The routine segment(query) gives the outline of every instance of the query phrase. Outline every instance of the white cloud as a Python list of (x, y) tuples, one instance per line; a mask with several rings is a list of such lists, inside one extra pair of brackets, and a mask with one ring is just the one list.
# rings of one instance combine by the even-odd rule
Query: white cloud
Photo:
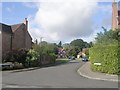
[[(95, 37), (94, 28), (95, 30), (94, 26), (93, 17), (95, 14), (98, 9), (99, 11), (98, 1), (100, 0), (91, 0), (90, 2), (87, 0), (65, 0), (67, 1), (59, 0), (46, 0), (46, 2), (37, 2), (36, 5), (38, 9), (38, 10), (35, 15), (30, 21), (30, 32), (33, 38), (39, 40), (39, 39), (41, 36), (45, 38), (43, 39), (49, 42), (57, 42), (61, 40), (64, 42), (71, 40), (74, 38), (78, 38), (82, 37), (88, 41), (91, 41), (93, 34)], [(94, 2), (91, 2), (92, 1)]]
[[(38, 11), (35, 16), (33, 22), (34, 20), (34, 23), (40, 30), (32, 28), (31, 31), (33, 36), (38, 38), (39, 35), (37, 35), (39, 30), (39, 33), (42, 33), (42, 36), (45, 35), (46, 40), (51, 41), (56, 41), (61, 40), (66, 41), (70, 39), (70, 38), (90, 35), (93, 31), (92, 18), (93, 12), (97, 10), (96, 9), (97, 3), (95, 2), (91, 3), (86, 0), (81, 0), (81, 2), (78, 0), (77, 0), (73, 2), (67, 2), (69, 1), (63, 2), (43, 2), (38, 5)], [(72, 1), (74, 0), (70, 0)], [(34, 32), (34, 36), (33, 34)]]
[(34, 2), (23, 2), (22, 4), (27, 7), (30, 8), (36, 8), (36, 3)]

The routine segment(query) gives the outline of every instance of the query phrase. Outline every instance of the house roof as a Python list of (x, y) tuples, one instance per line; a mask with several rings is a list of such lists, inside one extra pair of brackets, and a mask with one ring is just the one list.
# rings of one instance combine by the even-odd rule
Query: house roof
[(11, 26), (4, 24), (0, 23), (0, 27), (2, 27), (2, 31), (6, 32), (7, 33), (12, 33)]
[[(18, 27), (19, 29), (22, 25), (26, 25), (23, 23), (11, 25), (7, 25), (2, 23), (0, 23), (0, 28), (2, 25), (2, 31), (12, 34), (10, 33), (13, 33), (18, 30)], [(28, 31), (27, 30), (29, 37), (30, 35), (31, 40), (32, 38)]]
[(14, 32), (23, 24), (25, 23), (19, 23), (21, 24), (17, 24), (11, 25), (12, 31), (13, 32)]

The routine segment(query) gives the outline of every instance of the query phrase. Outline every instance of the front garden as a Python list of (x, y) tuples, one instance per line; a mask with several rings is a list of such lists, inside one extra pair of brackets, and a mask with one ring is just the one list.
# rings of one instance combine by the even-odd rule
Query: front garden
[[(119, 37), (120, 30), (111, 31), (113, 30), (107, 31), (105, 29), (104, 33), (100, 32), (99, 34), (98, 32), (98, 35), (96, 39), (96, 41), (92, 48), (90, 48), (89, 53), (91, 64), (91, 68), (93, 71), (97, 71), (105, 73), (114, 74), (120, 74), (120, 35)], [(98, 65), (96, 64), (95, 66), (95, 63), (98, 63)]]
[(39, 44), (34, 44), (32, 48), (33, 49), (27, 50), (23, 49), (17, 50), (13, 50), (6, 53), (3, 57), (2, 62), (4, 63), (8, 62), (12, 62), (14, 65), (14, 69), (24, 68), (33, 67), (41, 67), (45, 65), (52, 64), (54, 64), (56, 62), (57, 54), (57, 45), (48, 43), (43, 44), (43, 43)]

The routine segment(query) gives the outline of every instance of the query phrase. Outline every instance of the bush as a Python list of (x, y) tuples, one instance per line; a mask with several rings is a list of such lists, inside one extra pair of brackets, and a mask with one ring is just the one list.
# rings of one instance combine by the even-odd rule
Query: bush
[(28, 50), (22, 49), (18, 50), (14, 50), (7, 52), (5, 56), (3, 56), (3, 62), (14, 62), (12, 63), (16, 62), (21, 63), (24, 65), (25, 63)]
[[(90, 49), (89, 54), (91, 62), (91, 66), (92, 70), (97, 71), (108, 73), (115, 74), (120, 74), (120, 35), (119, 37), (120, 30), (114, 30), (114, 31), (112, 30), (108, 31), (105, 29), (103, 33), (101, 32), (97, 34), (96, 41), (93, 47)], [(101, 65), (99, 66), (94, 65), (94, 63), (101, 63)]]
[(50, 63), (55, 63), (56, 59), (57, 56), (53, 53), (50, 53), (49, 55), (51, 59), (50, 58)]
[(22, 63), (14, 62), (14, 69), (20, 69), (24, 68)]
[[(98, 71), (106, 73), (115, 74), (119, 74), (120, 72), (120, 59), (119, 61), (120, 55), (120, 48), (119, 44), (104, 45), (103, 44), (101, 45), (96, 45), (89, 50), (90, 54), (91, 67), (93, 71)], [(101, 66), (94, 65), (94, 63), (101, 63)]]
[(26, 66), (28, 67), (41, 66), (47, 64), (55, 63), (56, 57), (56, 46), (53, 44), (49, 44), (41, 45), (43, 44), (39, 45), (36, 45), (36, 43), (33, 47), (33, 49), (29, 50), (28, 54), (27, 52), (26, 63), (27, 61)]
[(31, 48), (27, 54), (26, 61), (26, 62), (28, 66), (38, 66), (38, 61), (40, 56), (39, 53), (32, 49)]

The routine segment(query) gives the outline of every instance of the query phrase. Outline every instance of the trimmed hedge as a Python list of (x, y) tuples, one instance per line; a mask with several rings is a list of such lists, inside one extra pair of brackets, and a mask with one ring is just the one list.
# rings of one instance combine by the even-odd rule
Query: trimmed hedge
[[(105, 73), (114, 74), (120, 74), (120, 45), (118, 44), (113, 44), (109, 45), (94, 45), (94, 47), (90, 48), (89, 53), (91, 64), (91, 68), (93, 71), (97, 71)], [(101, 65), (94, 65), (94, 63), (101, 63)]]

